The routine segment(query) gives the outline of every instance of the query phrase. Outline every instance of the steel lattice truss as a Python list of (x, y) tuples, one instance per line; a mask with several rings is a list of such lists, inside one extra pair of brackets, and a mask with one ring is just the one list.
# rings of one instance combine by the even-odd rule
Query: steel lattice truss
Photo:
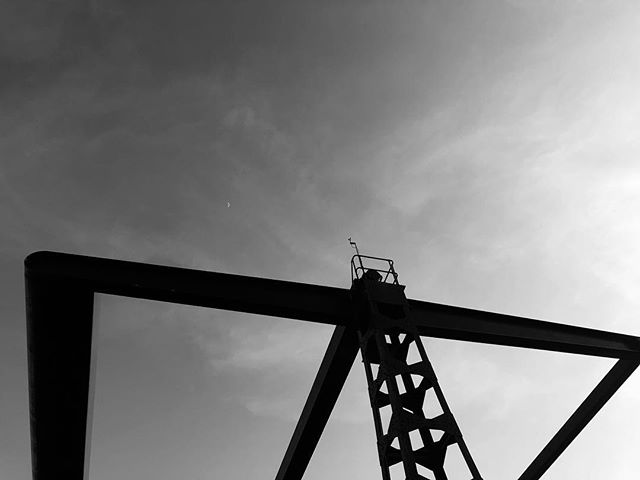
[[(384, 357), (400, 357), (407, 343), (421, 344), (419, 337), (423, 336), (613, 358), (619, 359), (519, 478), (523, 480), (538, 480), (640, 363), (640, 338), (632, 336), (408, 299), (402, 304), (410, 314), (410, 324), (394, 331), (375, 324), (363, 325), (360, 299), (346, 289), (74, 255), (50, 252), (37, 252), (26, 258), (25, 263), (32, 467), (34, 480), (64, 479), (79, 480), (87, 478), (92, 383), (91, 366), (92, 361), (93, 299), (95, 293), (101, 293), (274, 316), (334, 325), (335, 329), (275, 480), (301, 480), (305, 470), (362, 343), (366, 370), (372, 383), (376, 381), (371, 366)], [(406, 388), (404, 400), (400, 391), (387, 390), (388, 400), (401, 406), (411, 402), (409, 392), (433, 389), (437, 393), (436, 382)], [(442, 423), (444, 443), (456, 441), (464, 455), (465, 445), (454, 422)], [(437, 476), (437, 463), (414, 453), (404, 464), (432, 462)], [(434, 423), (427, 425), (416, 407), (413, 411), (416, 424), (433, 431)], [(390, 460), (397, 460), (397, 454), (382, 444)], [(429, 369), (423, 347), (421, 355), (422, 368)], [(398, 441), (405, 443), (403, 430), (397, 427)], [(384, 315), (399, 319), (405, 314), (399, 315)], [(423, 444), (430, 444), (425, 433)], [(447, 408), (442, 395), (443, 411)]]
[[(352, 292), (356, 305), (360, 328), (358, 332), (359, 342), (365, 368), (377, 439), (379, 457), (383, 480), (391, 480), (391, 466), (401, 465), (406, 480), (447, 480), (445, 462), (448, 446), (457, 444), (474, 480), (482, 480), (442, 391), (418, 333), (411, 321), (410, 311), (402, 285), (383, 283), (378, 276), (369, 280), (365, 274), (353, 282)], [(410, 362), (409, 355), (411, 346), (419, 359)], [(388, 406), (390, 415), (384, 422), (382, 412)], [(428, 393), (432, 393), (431, 402), (425, 402)]]

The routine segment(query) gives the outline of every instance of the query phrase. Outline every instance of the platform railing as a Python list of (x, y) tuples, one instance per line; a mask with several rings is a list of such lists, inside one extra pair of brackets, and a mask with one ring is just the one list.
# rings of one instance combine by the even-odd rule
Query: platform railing
[(398, 275), (394, 267), (394, 263), (392, 259), (356, 254), (351, 258), (351, 274), (352, 282), (357, 279), (361, 279), (368, 271), (377, 272), (380, 276), (380, 281), (384, 283), (390, 283), (398, 285)]

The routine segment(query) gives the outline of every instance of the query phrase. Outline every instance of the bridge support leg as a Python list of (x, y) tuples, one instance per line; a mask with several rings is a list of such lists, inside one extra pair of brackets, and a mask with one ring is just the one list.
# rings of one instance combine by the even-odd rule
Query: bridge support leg
[[(352, 292), (359, 306), (358, 315), (361, 326), (359, 337), (373, 414), (383, 480), (391, 480), (391, 468), (401, 463), (406, 480), (448, 480), (445, 470), (445, 459), (448, 447), (457, 443), (473, 480), (482, 479), (443, 394), (416, 328), (411, 324), (409, 307), (402, 286), (373, 281), (364, 278), (354, 281)], [(413, 358), (408, 357), (413, 346)]]

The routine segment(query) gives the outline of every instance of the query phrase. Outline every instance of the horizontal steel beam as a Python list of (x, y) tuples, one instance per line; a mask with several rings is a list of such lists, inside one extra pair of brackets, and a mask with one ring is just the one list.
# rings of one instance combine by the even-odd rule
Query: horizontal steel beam
[(619, 360), (589, 395), (539, 454), (532, 463), (519, 478), (519, 480), (538, 480), (548, 469), (612, 396), (638, 366), (640, 362), (633, 360)]
[(359, 348), (357, 334), (354, 330), (343, 327), (336, 327), (333, 334), (294, 432), (275, 480), (298, 480), (302, 478), (349, 373)]
[(37, 252), (28, 256), (25, 261), (25, 273), (27, 277), (50, 283), (76, 282), (95, 292), (100, 293), (236, 311), (303, 320), (334, 325), (349, 325), (351, 316), (349, 291), (345, 289), (270, 279), (132, 262), (53, 252)]
[[(103, 293), (282, 317), (335, 325), (352, 326), (350, 293), (347, 289), (268, 279), (67, 254), (50, 252), (36, 252), (25, 259), (26, 275), (56, 282), (75, 281), (99, 293)], [(640, 358), (640, 338), (616, 333), (422, 301), (409, 300), (413, 318), (421, 335), (441, 338), (616, 358)]]
[(535, 349), (614, 358), (633, 358), (640, 359), (640, 338), (633, 336), (574, 326), (458, 307), (414, 300), (409, 300), (413, 321), (421, 335), (440, 338)]

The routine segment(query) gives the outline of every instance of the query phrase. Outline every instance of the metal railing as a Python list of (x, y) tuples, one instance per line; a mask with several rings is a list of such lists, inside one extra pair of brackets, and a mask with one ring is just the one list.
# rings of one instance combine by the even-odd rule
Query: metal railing
[[(391, 283), (397, 285), (399, 284), (397, 273), (394, 268), (394, 264), (393, 260), (385, 258), (364, 255), (358, 254), (354, 254), (351, 260), (351, 275), (352, 281), (363, 278), (365, 274), (374, 276), (379, 275), (379, 280), (383, 283)], [(377, 272), (371, 274), (367, 272)]]

